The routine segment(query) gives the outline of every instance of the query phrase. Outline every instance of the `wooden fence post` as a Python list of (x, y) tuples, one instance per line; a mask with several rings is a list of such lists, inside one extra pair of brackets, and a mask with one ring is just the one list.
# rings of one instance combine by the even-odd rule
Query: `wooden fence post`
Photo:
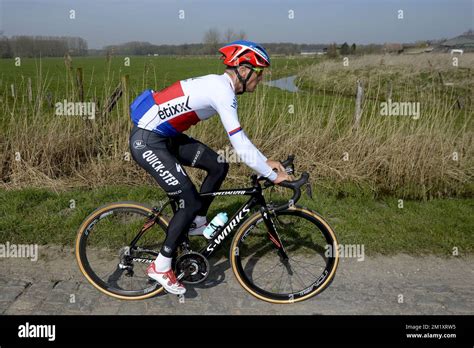
[(392, 83), (390, 80), (388, 83), (387, 93), (387, 97), (386, 100), (389, 101), (387, 100), (391, 99), (392, 95)]
[(70, 88), (69, 84), (72, 83), (72, 92), (74, 95), (74, 85), (72, 79), (73, 74), (72, 59), (69, 53), (65, 53), (64, 57), (64, 61), (66, 69), (66, 98), (69, 99), (69, 92)]
[(28, 100), (31, 104), (32, 101), (32, 82), (30, 76), (27, 81), (27, 86)]
[(364, 95), (362, 83), (360, 80), (357, 80), (357, 85), (356, 102), (354, 118), (353, 123), (353, 129), (356, 130), (358, 129), (360, 123), (362, 111), (362, 107), (363, 95)]
[(121, 98), (123, 93), (122, 88), (122, 82), (120, 82), (113, 92), (107, 99), (101, 113), (102, 116), (105, 116), (111, 112), (120, 98)]
[(81, 102), (84, 102), (84, 97), (83, 78), (83, 69), (79, 67), (79, 68), (76, 69), (76, 82), (79, 95), (79, 98)]
[(122, 76), (121, 82), (122, 88), (122, 103), (124, 115), (124, 117), (130, 118), (129, 111), (129, 84), (129, 74)]
[(441, 85), (444, 85), (444, 80), (442, 75), (440, 71), (438, 71), (438, 73), (441, 83)]

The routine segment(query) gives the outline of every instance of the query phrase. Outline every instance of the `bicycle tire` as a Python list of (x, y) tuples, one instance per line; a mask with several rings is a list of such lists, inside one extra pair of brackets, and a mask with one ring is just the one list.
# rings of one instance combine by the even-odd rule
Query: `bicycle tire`
[[(326, 276), (317, 279), (306, 289), (298, 293), (284, 294), (275, 294), (262, 289), (255, 284), (245, 272), (241, 257), (241, 249), (243, 241), (258, 223), (262, 222), (262, 216), (259, 211), (248, 218), (241, 226), (236, 233), (231, 243), (230, 256), (232, 269), (236, 278), (242, 287), (252, 295), (261, 300), (276, 304), (288, 304), (306, 300), (316, 295), (325, 289), (333, 281), (339, 260), (337, 239), (334, 232), (327, 222), (317, 213), (306, 208), (298, 206), (293, 206), (291, 208), (276, 212), (277, 215), (291, 215), (303, 218), (314, 224), (323, 235), (327, 243), (332, 246), (333, 253), (328, 258), (325, 269), (323, 273), (327, 272)], [(271, 244), (270, 239), (267, 243)]]
[[(152, 208), (146, 205), (136, 202), (124, 201), (122, 202), (109, 203), (98, 208), (94, 211), (83, 221), (78, 230), (76, 239), (75, 248), (76, 260), (82, 273), (89, 282), (98, 290), (105, 294), (118, 299), (127, 300), (140, 300), (149, 298), (155, 296), (163, 291), (163, 287), (156, 283), (155, 286), (141, 291), (120, 291), (109, 287), (94, 271), (89, 264), (87, 256), (87, 241), (91, 228), (104, 216), (115, 210), (128, 211), (140, 214), (145, 217), (152, 213)], [(161, 216), (157, 216), (156, 223), (166, 231), (169, 222)]]

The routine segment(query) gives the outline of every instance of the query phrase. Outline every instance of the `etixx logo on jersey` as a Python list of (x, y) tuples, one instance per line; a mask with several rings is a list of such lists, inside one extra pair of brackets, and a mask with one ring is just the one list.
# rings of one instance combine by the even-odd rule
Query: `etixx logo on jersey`
[(184, 95), (183, 97), (176, 98), (171, 101), (165, 105), (160, 103), (159, 108), (158, 115), (160, 119), (164, 120), (168, 118), (185, 112), (192, 111), (192, 109), (189, 105), (189, 96), (185, 99)]
[(138, 150), (145, 148), (146, 146), (145, 142), (142, 140), (135, 140), (133, 144), (133, 147)]

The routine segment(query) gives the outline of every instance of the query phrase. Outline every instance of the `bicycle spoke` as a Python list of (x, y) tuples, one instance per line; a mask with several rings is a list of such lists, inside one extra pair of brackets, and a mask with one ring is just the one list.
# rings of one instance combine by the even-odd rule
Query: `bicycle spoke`
[(298, 274), (298, 273), (295, 272), (296, 277), (300, 282), (303, 286), (304, 287), (306, 287), (306, 284), (305, 283)]
[(288, 277), (291, 290), (291, 294), (295, 293), (294, 292), (293, 285), (291, 279), (290, 274), (288, 274)]
[(306, 264), (310, 266), (313, 266), (320, 267), (320, 265), (315, 264), (299, 260), (294, 259), (296, 258), (290, 257), (290, 259), (298, 263), (299, 264)]
[[(119, 263), (126, 263), (121, 254), (126, 246), (130, 245), (130, 241), (134, 240), (148, 218), (149, 210), (140, 208), (135, 204), (131, 204), (129, 208), (123, 204), (111, 204), (111, 210), (107, 211), (102, 210), (96, 214), (96, 218), (89, 218), (93, 223), (89, 223), (87, 235), (83, 230), (82, 235), (83, 244), (80, 248), (86, 256), (81, 262), (86, 266), (87, 272), (91, 277), (91, 282), (109, 292), (131, 297), (138, 296), (148, 293), (151, 286), (158, 286), (151, 283), (146, 273), (147, 264), (137, 261), (130, 264), (130, 270), (120, 268)], [(144, 249), (149, 251), (138, 252), (130, 250), (132, 258), (148, 259), (156, 246), (161, 244), (166, 233), (165, 226), (157, 222), (147, 230), (136, 242), (137, 249)]]
[[(263, 277), (267, 276), (271, 274), (270, 271), (272, 270), (279, 265), (279, 262), (275, 263), (275, 265), (267, 270), (266, 270), (261, 273), (264, 273)], [(257, 278), (254, 278), (254, 280), (262, 278), (262, 276), (261, 276)]]
[(282, 273), (280, 277), (280, 280), (278, 289), (281, 289), (281, 285), (282, 283), (283, 277), (285, 270), (282, 266), (283, 270), (282, 268)]
[(330, 236), (326, 233), (321, 224), (315, 224), (314, 215), (304, 212), (297, 213), (289, 212), (280, 212), (279, 215), (284, 215), (284, 219), (276, 219), (284, 222), (284, 224), (277, 223), (279, 237), (285, 249), (285, 253), (288, 258), (284, 261), (278, 253), (269, 251), (266, 246), (261, 244), (264, 240), (269, 244), (266, 235), (266, 227), (263, 221), (259, 222), (244, 239), (237, 242), (240, 250), (237, 262), (241, 263), (242, 267), (238, 269), (243, 278), (252, 290), (269, 299), (276, 299), (291, 302), (288, 294), (293, 294), (296, 300), (319, 289), (315, 287), (311, 288), (309, 292), (302, 292), (317, 281), (328, 267), (332, 266), (323, 255), (324, 249), (320, 246), (332, 242)]
[(299, 263), (298, 261), (294, 260), (292, 260), (296, 262), (300, 268), (306, 271), (311, 275), (315, 277), (317, 277), (316, 275), (311, 272), (307, 270), (307, 268), (302, 267)]

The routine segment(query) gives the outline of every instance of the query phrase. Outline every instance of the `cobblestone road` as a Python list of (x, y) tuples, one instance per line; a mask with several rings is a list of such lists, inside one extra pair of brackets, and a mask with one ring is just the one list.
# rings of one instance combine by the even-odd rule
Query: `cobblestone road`
[(403, 255), (388, 257), (366, 258), (362, 263), (354, 259), (342, 259), (334, 283), (321, 294), (307, 301), (290, 305), (274, 305), (256, 299), (242, 289), (235, 279), (227, 259), (216, 261), (206, 284), (194, 287), (189, 286), (184, 303), (180, 302), (178, 297), (167, 294), (143, 301), (123, 301), (114, 299), (100, 293), (88, 283), (78, 269), (72, 249), (52, 247), (42, 247), (38, 261), (32, 262), (28, 259), (0, 259), (0, 314), (187, 314), (474, 314), (474, 257), (441, 259), (433, 256), (419, 258)]

